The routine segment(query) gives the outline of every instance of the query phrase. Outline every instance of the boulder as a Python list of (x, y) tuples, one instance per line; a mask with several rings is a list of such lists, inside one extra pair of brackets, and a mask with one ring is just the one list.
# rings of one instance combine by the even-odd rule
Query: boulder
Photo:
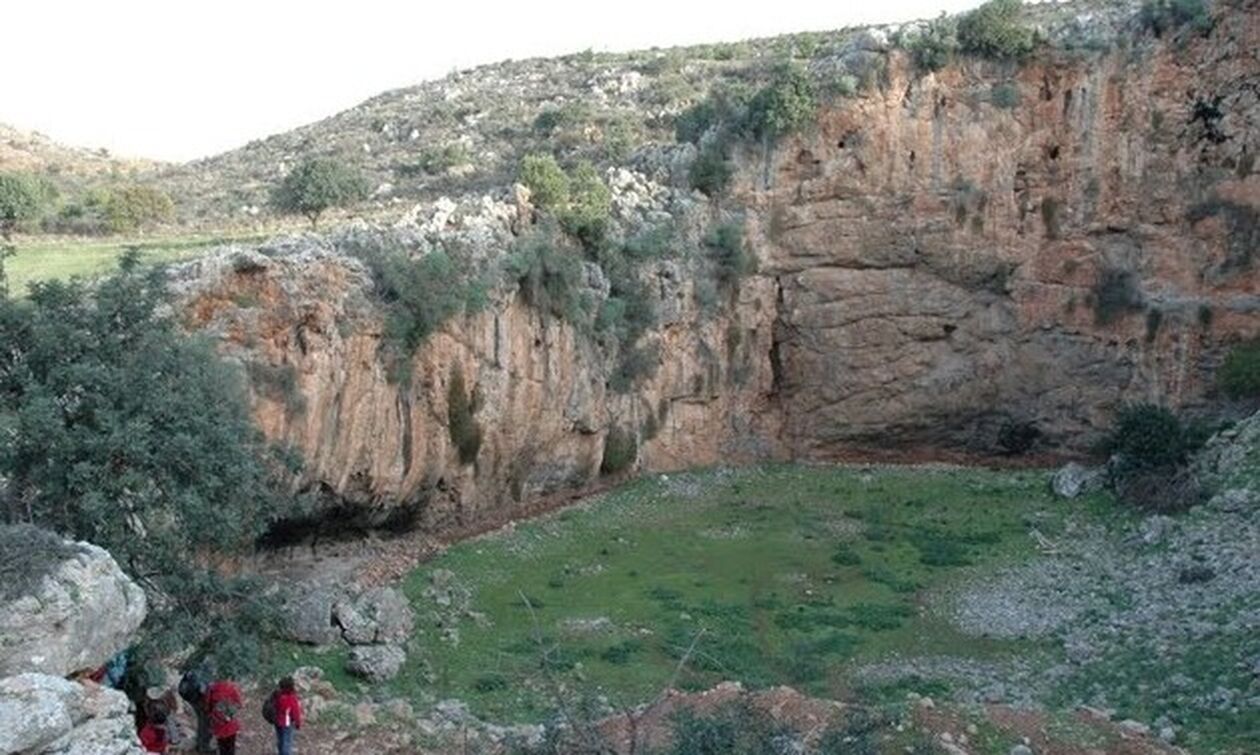
[(1071, 462), (1056, 472), (1051, 479), (1051, 488), (1055, 495), (1062, 498), (1071, 499), (1097, 491), (1104, 487), (1106, 478), (1105, 472), (1100, 469), (1090, 469), (1076, 462)]
[(25, 673), (0, 680), (0, 753), (7, 755), (144, 755), (136, 736), (129, 701), (123, 693), (91, 684), (81, 684), (45, 674)]
[(147, 614), (145, 593), (124, 573), (107, 551), (87, 543), (72, 543), (32, 526), (0, 527), (0, 571), (4, 578), (0, 590), (0, 676), (34, 672), (63, 677), (84, 669), (95, 669), (127, 645)]
[(340, 627), (344, 640), (353, 645), (361, 645), (405, 642), (412, 632), (414, 625), (414, 613), (406, 599), (396, 588), (375, 588), (352, 598), (346, 598), (337, 602), (333, 609), (333, 621)]
[(372, 682), (386, 681), (396, 676), (406, 660), (406, 652), (399, 647), (391, 645), (360, 645), (352, 649), (346, 663), (346, 671)]
[(1248, 491), (1260, 499), (1260, 412), (1214, 435), (1194, 459), (1195, 472), (1209, 491), (1216, 493), (1233, 490)]
[(282, 605), (280, 613), (280, 632), (284, 638), (301, 643), (313, 645), (328, 645), (337, 642), (341, 637), (341, 632), (334, 622), (334, 606), (342, 597), (335, 589), (322, 586), (316, 586), (311, 588), (292, 592)]

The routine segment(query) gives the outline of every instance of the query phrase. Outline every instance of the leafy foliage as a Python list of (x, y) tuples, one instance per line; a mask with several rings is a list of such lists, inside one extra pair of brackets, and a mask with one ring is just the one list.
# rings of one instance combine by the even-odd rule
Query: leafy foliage
[(273, 191), (272, 202), (276, 209), (283, 213), (304, 215), (311, 223), (312, 228), (316, 227), (320, 216), (327, 210), (334, 207), (343, 207), (365, 199), (369, 193), (366, 179), (357, 171), (335, 160), (322, 158), (308, 158), (299, 163)]
[(578, 165), (569, 179), (569, 201), (559, 214), (562, 227), (581, 242), (587, 249), (596, 249), (603, 244), (610, 219), (611, 205), (611, 192), (591, 163), (583, 162)]
[(1231, 398), (1253, 398), (1260, 397), (1260, 339), (1234, 346), (1227, 356), (1217, 375), (1218, 382), (1222, 390)]
[(1119, 456), (1122, 470), (1126, 472), (1136, 470), (1179, 466), (1187, 460), (1189, 454), (1197, 444), (1193, 436), (1173, 413), (1164, 407), (1151, 404), (1139, 404), (1124, 407), (1118, 415), (1114, 428), (1105, 442), (1105, 449)]
[(160, 189), (141, 185), (129, 185), (109, 189), (105, 196), (102, 207), (104, 217), (109, 230), (115, 233), (125, 233), (153, 224), (170, 220), (174, 211), (174, 204), (168, 195)]
[(959, 45), (964, 52), (997, 59), (1022, 59), (1032, 52), (1036, 42), (1036, 36), (1033, 29), (1023, 24), (1019, 18), (1022, 5), (1021, 0), (990, 0), (974, 10), (962, 15), (957, 22), (957, 33)]
[(240, 372), (217, 358), (208, 342), (185, 336), (165, 312), (168, 300), (159, 270), (139, 271), (137, 257), (127, 254), (118, 273), (91, 287), (80, 281), (35, 283), (27, 300), (0, 299), (0, 340), (7, 345), (0, 357), (0, 425), (4, 429), (0, 455), (0, 478), (6, 479), (0, 511), (8, 522), (26, 521), (105, 546), (155, 597), (150, 627), (172, 642), (193, 637), (236, 608), (249, 593), (208, 567), (214, 555), (247, 551), (275, 516), (282, 515), (287, 498), (278, 490), (279, 465), (269, 466), (267, 449), (250, 420)]
[(771, 141), (799, 130), (813, 118), (817, 106), (814, 86), (804, 70), (796, 66), (787, 66), (780, 71), (775, 80), (757, 93), (748, 106), (746, 129), (753, 137)]
[(729, 222), (714, 227), (705, 238), (705, 243), (716, 266), (716, 275), (719, 285), (728, 289), (736, 289), (743, 278), (756, 271), (756, 261), (747, 249), (744, 239), (742, 226), (737, 223)]
[(574, 324), (584, 323), (590, 306), (583, 296), (583, 271), (581, 258), (575, 250), (568, 248), (554, 226), (544, 225), (542, 228), (521, 239), (505, 260), (504, 269), (506, 277), (519, 285), (521, 294), (526, 303), (547, 314), (562, 318)]
[(1144, 26), (1159, 36), (1186, 26), (1200, 32), (1210, 31), (1214, 23), (1205, 0), (1145, 0), (1142, 6), (1140, 17)]
[(530, 190), (532, 200), (537, 207), (544, 209), (555, 209), (563, 207), (568, 203), (570, 187), (569, 178), (554, 156), (549, 154), (529, 154), (522, 159), (518, 180)]
[(0, 173), (0, 238), (8, 239), (21, 223), (33, 220), (37, 217), (46, 201), (46, 195), (37, 181), (27, 174), (11, 173)]
[(917, 67), (922, 70), (932, 72), (942, 69), (951, 62), (958, 49), (957, 21), (943, 13), (940, 17), (928, 23), (923, 29), (907, 37), (905, 46)]
[(724, 194), (735, 172), (729, 157), (727, 146), (719, 141), (704, 146), (689, 168), (688, 176), (691, 187), (711, 197), (716, 197)]

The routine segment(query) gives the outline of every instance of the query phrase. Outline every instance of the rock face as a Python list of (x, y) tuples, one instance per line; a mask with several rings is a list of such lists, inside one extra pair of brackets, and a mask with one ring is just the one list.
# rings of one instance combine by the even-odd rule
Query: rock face
[(42, 561), (38, 574), (29, 575), (29, 588), (6, 596), (0, 604), (0, 676), (33, 672), (61, 676), (97, 666), (125, 647), (146, 616), (147, 604), (143, 591), (125, 575), (107, 551), (86, 543), (62, 543), (58, 538), (29, 527), (0, 527), (0, 543), (18, 539), (28, 543), (35, 539), (49, 540), (48, 546), (30, 554), (29, 559)]
[[(933, 74), (918, 74), (905, 54), (871, 42), (857, 52), (883, 60), (885, 74), (873, 90), (826, 104), (813, 127), (770, 148), (747, 145), (737, 151), (738, 175), (721, 211), (680, 184), (691, 145), (643, 152), (634, 171), (609, 171), (616, 224), (634, 230), (664, 216), (683, 228), (677, 244), (694, 248), (708, 224), (739, 217), (759, 269), (713, 307), (702, 304), (698, 261), (683, 252), (645, 264), (640, 277), (654, 295), (659, 322), (639, 342), (656, 350), (648, 375), (623, 394), (610, 388), (618, 357), (572, 325), (529, 306), (513, 285), (497, 286), (488, 309), (444, 323), (416, 352), (400, 381), (381, 357), (383, 328), (366, 269), (345, 252), (355, 241), (307, 239), (226, 253), (188, 267), (180, 284), (189, 326), (220, 335), (224, 353), (255, 367), (250, 374), (288, 375), (280, 387), (255, 383), (256, 417), (266, 436), (302, 451), (307, 487), (326, 494), (325, 513), (374, 525), (418, 522), (434, 529), (462, 528), (536, 500), (594, 484), (610, 437), (633, 437), (632, 470), (659, 470), (764, 459), (989, 457), (999, 453), (1073, 454), (1087, 449), (1123, 402), (1150, 400), (1186, 407), (1202, 402), (1229, 342), (1260, 334), (1260, 286), (1253, 257), (1260, 189), (1254, 156), (1260, 140), (1260, 102), (1255, 85), (1260, 25), (1254, 2), (1239, 2), (1208, 36), (1189, 34), (1161, 41), (1130, 28), (1136, 47), (1097, 53), (1044, 52), (1018, 69), (970, 58)], [(486, 197), (412, 213), (404, 222), (414, 250), (471, 248), (482, 263), (507, 253), (533, 213), (520, 199)], [(457, 374), (474, 397), (483, 440), (473, 462), (462, 460), (449, 431), (448, 388)], [(609, 289), (594, 270), (589, 286), (597, 302)]]
[(28, 673), (0, 679), (0, 753), (23, 755), (143, 755), (144, 751), (137, 741), (129, 701), (123, 693), (93, 685), (86, 685), (43, 674)]
[(1211, 492), (1219, 493), (1236, 502), (1260, 497), (1260, 413), (1258, 413), (1215, 435), (1195, 457), (1195, 472)]

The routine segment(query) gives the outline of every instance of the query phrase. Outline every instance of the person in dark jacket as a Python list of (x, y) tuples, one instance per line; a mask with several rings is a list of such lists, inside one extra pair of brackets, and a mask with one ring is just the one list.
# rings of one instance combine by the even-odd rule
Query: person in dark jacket
[(187, 670), (181, 679), (178, 688), (179, 695), (189, 704), (196, 718), (196, 752), (205, 754), (213, 752), (210, 741), (211, 735), (209, 715), (205, 700), (206, 693), (213, 675), (213, 670), (208, 660), (204, 660), (197, 665)]
[(241, 728), (240, 719), (242, 701), (240, 691), (236, 684), (228, 680), (219, 680), (210, 684), (206, 691), (205, 702), (212, 733), (217, 742), (219, 755), (235, 755), (237, 737)]
[(302, 710), (300, 701), (296, 692), (293, 678), (286, 676), (280, 680), (275, 693), (275, 718), (274, 723), (276, 731), (278, 755), (293, 755), (294, 732), (302, 727)]

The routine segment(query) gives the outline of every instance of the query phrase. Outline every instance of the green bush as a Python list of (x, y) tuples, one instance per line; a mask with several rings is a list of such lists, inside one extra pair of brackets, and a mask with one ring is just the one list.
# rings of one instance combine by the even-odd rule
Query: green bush
[(1208, 6), (1203, 0), (1145, 0), (1141, 9), (1140, 18), (1144, 26), (1152, 31), (1158, 36), (1185, 26), (1203, 33), (1211, 30), (1213, 22)]
[(1022, 6), (1021, 0), (990, 0), (974, 10), (964, 14), (958, 19), (957, 32), (959, 46), (964, 52), (997, 59), (1022, 59), (1034, 50), (1036, 39), (1034, 30), (1023, 23), (1020, 18)]
[(1002, 83), (993, 85), (990, 94), (990, 102), (996, 107), (1007, 109), (1012, 109), (1018, 106), (1021, 100), (1020, 92), (1017, 86), (1011, 83)]
[(719, 285), (728, 289), (736, 289), (742, 279), (756, 270), (756, 262), (745, 244), (742, 226), (731, 221), (714, 227), (705, 238), (705, 243), (716, 266), (716, 277)]
[(1135, 471), (1157, 469), (1174, 469), (1184, 464), (1192, 452), (1202, 445), (1202, 435), (1194, 429), (1187, 427), (1168, 409), (1151, 403), (1125, 406), (1118, 414), (1114, 428), (1104, 441), (1103, 450), (1118, 456), (1118, 471), (1122, 476)]
[(518, 285), (524, 301), (545, 314), (562, 318), (575, 325), (581, 325), (588, 319), (589, 305), (584, 293), (584, 279), (582, 261), (577, 251), (566, 247), (557, 229), (551, 225), (546, 225), (518, 241), (504, 262), (504, 271), (507, 278)]
[(765, 755), (782, 751), (780, 740), (784, 732), (784, 728), (776, 724), (763, 712), (746, 704), (730, 703), (700, 716), (689, 710), (683, 710), (674, 719), (672, 746), (667, 752), (671, 755)]
[(518, 180), (530, 190), (533, 203), (541, 209), (558, 209), (568, 204), (570, 187), (569, 178), (552, 154), (531, 154), (524, 157), (521, 163)]
[(804, 70), (796, 66), (787, 66), (778, 73), (775, 80), (758, 92), (749, 103), (745, 127), (746, 132), (758, 139), (772, 141), (797, 131), (813, 120), (817, 106), (814, 86)]
[(714, 141), (702, 148), (689, 168), (688, 176), (691, 187), (711, 197), (717, 197), (724, 194), (734, 174), (734, 167), (729, 157), (726, 145)]
[(185, 335), (176, 319), (169, 316), (170, 296), (159, 270), (142, 271), (135, 254), (126, 254), (118, 272), (92, 285), (79, 280), (34, 283), (22, 302), (0, 297), (0, 422), (6, 439), (0, 450), (0, 477), (6, 480), (7, 495), (0, 499), (0, 514), (6, 522), (28, 522), (98, 544), (108, 550), (150, 595), (149, 635), (167, 648), (201, 639), (209, 629), (231, 619), (251, 593), (238, 591), (232, 580), (204, 567), (214, 556), (247, 553), (264, 530), (292, 504), (280, 480), (290, 472), (270, 451), (252, 423), (241, 371), (219, 359), (210, 341)]
[(47, 192), (41, 188), (41, 183), (29, 175), (17, 173), (0, 173), (0, 237), (7, 240), (20, 225), (36, 219), (48, 200)]
[(675, 117), (675, 137), (678, 142), (687, 142), (698, 145), (706, 133), (721, 122), (721, 114), (718, 103), (714, 98), (710, 97), (691, 106)]
[(1237, 345), (1231, 349), (1217, 375), (1218, 382), (1222, 390), (1231, 398), (1260, 398), (1260, 339), (1252, 342)]
[(456, 167), (468, 164), (471, 160), (471, 156), (464, 144), (458, 142), (438, 147), (430, 147), (422, 150), (416, 162), (397, 166), (394, 171), (404, 177), (412, 177), (424, 174), (431, 175), (441, 175)]
[(904, 44), (916, 66), (921, 70), (932, 72), (942, 69), (951, 62), (958, 48), (957, 29), (957, 22), (943, 13), (940, 17), (928, 23), (923, 29), (912, 35), (908, 36)]
[(637, 458), (638, 448), (637, 440), (633, 434), (619, 427), (612, 427), (607, 434), (600, 468), (601, 473), (605, 475), (615, 475), (628, 469), (633, 465)]
[(588, 249), (598, 249), (604, 243), (611, 212), (611, 192), (591, 163), (583, 162), (576, 167), (569, 181), (569, 195), (567, 204), (560, 211), (558, 216), (563, 228), (582, 243)]
[(1136, 275), (1129, 270), (1107, 267), (1101, 270), (1091, 293), (1091, 300), (1094, 310), (1096, 322), (1101, 325), (1111, 324), (1127, 313), (1141, 310), (1144, 306), (1144, 298), (1139, 287)]
[(367, 180), (357, 171), (333, 159), (319, 158), (307, 158), (294, 167), (272, 193), (272, 204), (280, 213), (304, 215), (315, 229), (321, 215), (327, 210), (334, 207), (344, 207), (367, 198), (369, 190)]
[(174, 206), (169, 196), (159, 189), (140, 185), (116, 187), (109, 189), (103, 205), (104, 216), (110, 231), (117, 233), (127, 233), (146, 226), (167, 221), (173, 216)]
[(462, 369), (456, 366), (451, 370), (448, 382), (447, 400), (448, 404), (448, 428), (451, 441), (456, 448), (461, 462), (466, 465), (473, 463), (476, 459), (482, 443), (482, 431), (474, 416), (477, 409), (476, 403), (466, 390)]

